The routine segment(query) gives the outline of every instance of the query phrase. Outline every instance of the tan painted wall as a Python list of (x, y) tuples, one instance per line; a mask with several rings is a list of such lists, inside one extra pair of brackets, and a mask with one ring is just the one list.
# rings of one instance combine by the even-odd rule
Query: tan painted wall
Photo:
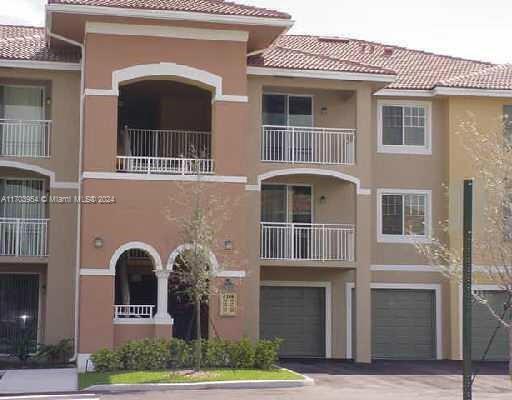
[[(52, 171), (57, 182), (78, 183), (79, 122), (80, 108), (80, 73), (75, 72), (0, 68), (0, 84), (32, 84), (43, 85), (47, 88), (46, 95), (50, 105), (46, 104), (47, 118), (52, 119), (50, 157), (40, 159), (12, 157), (0, 157), (0, 161), (4, 160), (25, 163)], [(76, 204), (47, 204), (47, 216), (50, 220), (48, 233), (50, 256), (45, 260), (44, 287), (44, 302), (42, 303), (41, 340), (46, 343), (53, 343), (63, 338), (72, 338), (74, 334), (74, 306), (76, 234), (76, 223), (77, 209)], [(49, 178), (25, 170), (0, 167), (0, 176), (37, 177), (43, 178), (47, 183), (46, 188), (51, 196), (75, 196), (77, 190), (49, 188)], [(31, 261), (26, 257), (14, 260), (17, 264), (10, 266), (11, 272), (17, 272), (24, 268), (26, 264), (19, 264)]]

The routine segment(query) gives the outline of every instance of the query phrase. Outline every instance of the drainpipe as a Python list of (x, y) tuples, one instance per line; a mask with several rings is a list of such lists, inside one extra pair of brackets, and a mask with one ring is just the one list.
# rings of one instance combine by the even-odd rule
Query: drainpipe
[[(85, 87), (85, 78), (84, 74), (85, 66), (85, 57), (84, 44), (51, 32), (49, 28), (47, 28), (47, 34), (53, 38), (70, 44), (79, 47), (81, 51), (81, 70), (80, 93), (79, 142), (78, 169), (78, 199), (80, 199), (82, 191), (81, 185), (82, 181), (82, 159), (83, 137), (83, 123)], [(81, 214), (81, 202), (78, 200), (77, 207), (76, 251), (75, 270), (75, 302), (74, 306), (75, 310), (74, 329), (74, 351), (73, 355), (69, 361), (72, 362), (76, 361), (78, 354), (78, 333), (79, 311), (79, 295), (80, 273), (80, 248)]]

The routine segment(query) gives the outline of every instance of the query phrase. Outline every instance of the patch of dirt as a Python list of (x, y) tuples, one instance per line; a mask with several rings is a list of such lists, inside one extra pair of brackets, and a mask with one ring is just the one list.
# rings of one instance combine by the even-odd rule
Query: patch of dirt
[(169, 374), (172, 376), (180, 376), (190, 378), (202, 378), (200, 379), (206, 378), (210, 379), (212, 378), (216, 378), (219, 374), (208, 371), (204, 371), (184, 370), (176, 370), (178, 371), (173, 371)]

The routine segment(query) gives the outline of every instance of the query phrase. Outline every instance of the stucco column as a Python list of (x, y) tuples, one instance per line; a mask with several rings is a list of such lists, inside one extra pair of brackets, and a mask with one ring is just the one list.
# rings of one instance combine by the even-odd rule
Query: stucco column
[(154, 318), (156, 323), (163, 324), (167, 323), (170, 324), (172, 323), (172, 319), (168, 312), (168, 279), (171, 271), (165, 270), (155, 270), (155, 274), (157, 277), (157, 312)]
[(371, 244), (373, 239), (371, 222), (373, 213), (371, 212), (372, 196), (368, 195), (361, 194), (357, 195), (357, 215), (356, 260), (355, 283), (356, 319), (355, 317), (356, 330), (355, 333), (357, 338), (356, 342), (355, 357), (356, 362), (365, 363), (370, 363), (372, 351), (371, 346), (371, 290), (370, 286), (371, 278), (370, 266), (371, 262)]

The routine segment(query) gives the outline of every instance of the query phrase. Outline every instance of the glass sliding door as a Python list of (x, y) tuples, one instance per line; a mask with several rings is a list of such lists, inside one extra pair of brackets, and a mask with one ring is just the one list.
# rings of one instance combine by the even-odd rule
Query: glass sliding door
[(261, 221), (265, 223), (262, 227), (261, 247), (267, 258), (272, 258), (277, 259), (282, 258), (286, 258), (289, 245), (289, 239), (287, 223), (288, 203), (288, 193), (286, 185), (262, 185), (261, 196)]
[(306, 259), (311, 258), (311, 245), (312, 233), (311, 229), (312, 217), (312, 207), (311, 186), (290, 186), (292, 203), (291, 206), (291, 218), (294, 225), (294, 258), (301, 259)]
[(44, 100), (45, 96), (44, 87), (4, 85), (0, 87), (0, 121), (2, 121), (0, 139), (0, 154), (13, 155), (38, 155), (45, 154), (46, 150), (46, 125), (42, 122), (45, 118)]

